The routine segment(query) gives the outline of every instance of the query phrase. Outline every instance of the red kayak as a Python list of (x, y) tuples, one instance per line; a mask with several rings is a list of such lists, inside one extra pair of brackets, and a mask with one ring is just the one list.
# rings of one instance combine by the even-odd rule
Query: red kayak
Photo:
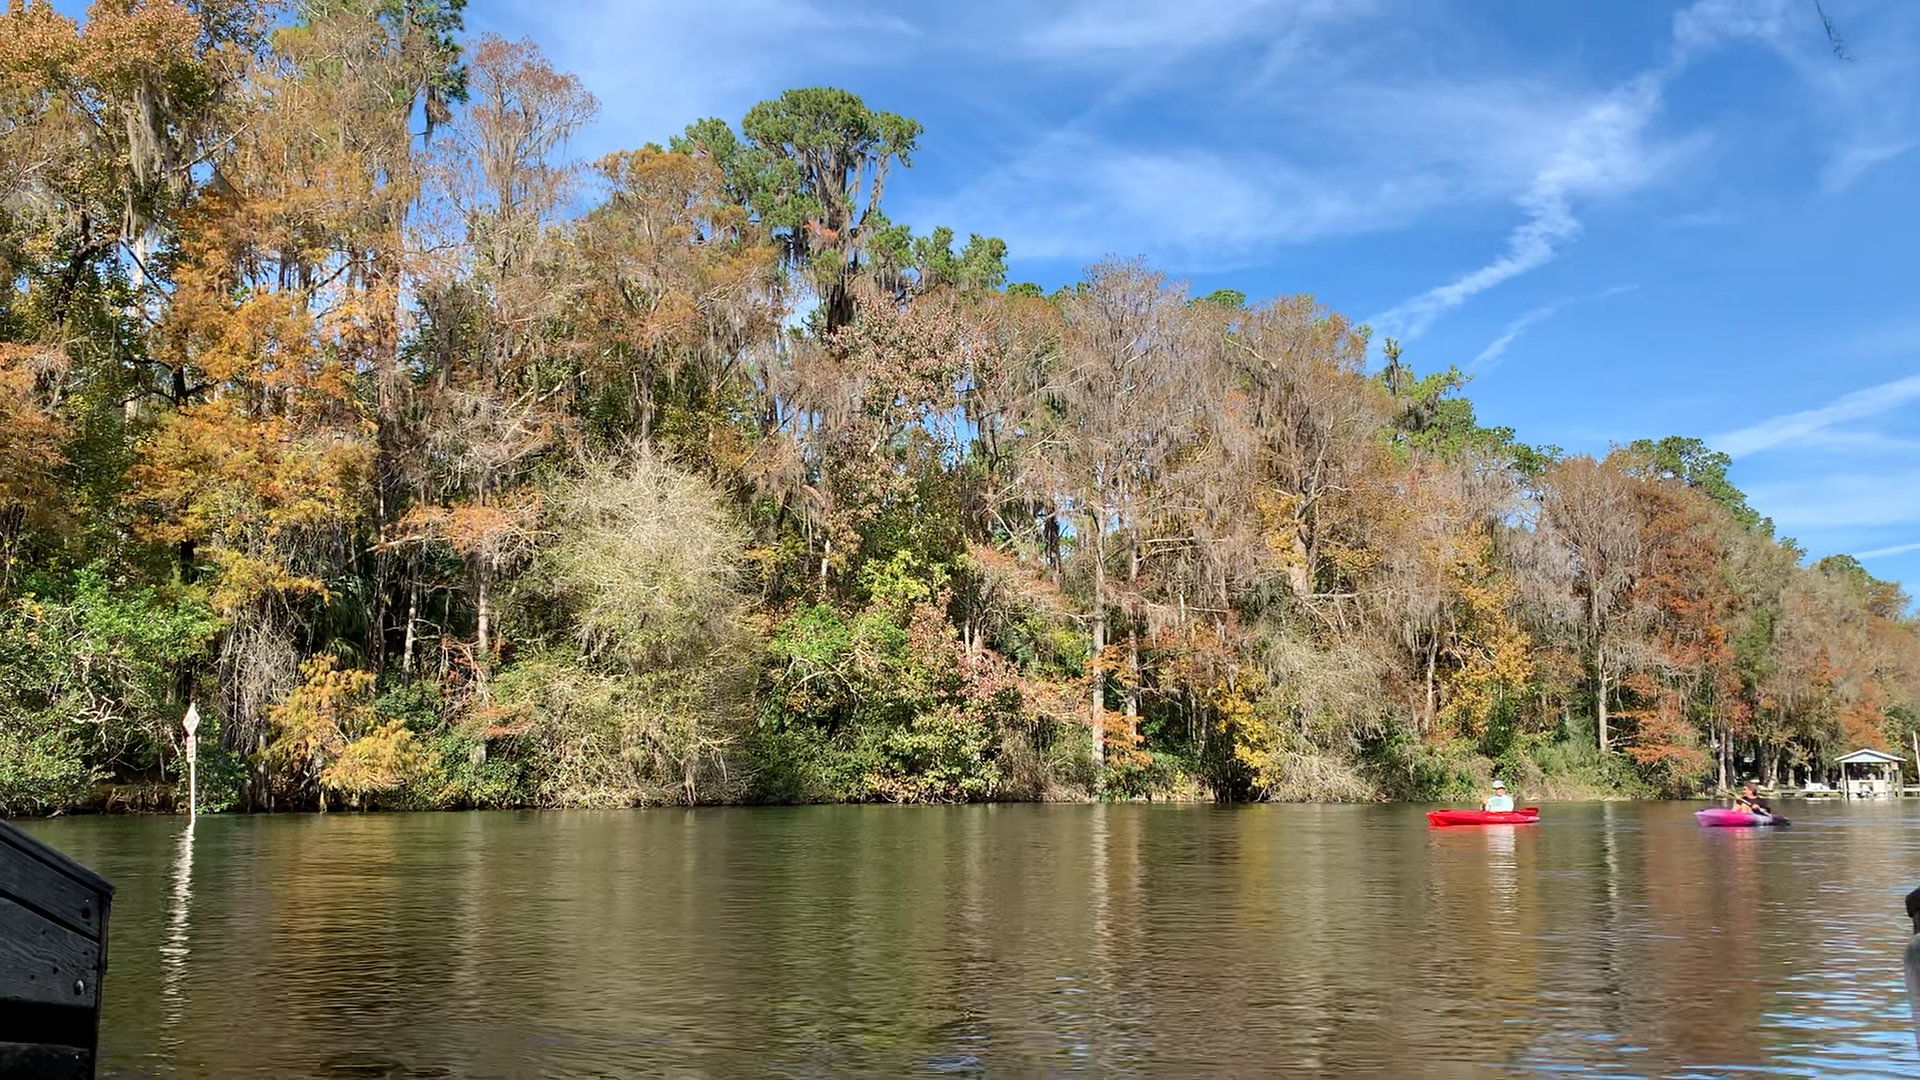
[(1452, 809), (1431, 811), (1426, 814), (1431, 825), (1440, 826), (1508, 824), (1507, 825), (1538, 823), (1539, 809), (1535, 807), (1525, 807), (1516, 810), (1495, 812), (1476, 809)]

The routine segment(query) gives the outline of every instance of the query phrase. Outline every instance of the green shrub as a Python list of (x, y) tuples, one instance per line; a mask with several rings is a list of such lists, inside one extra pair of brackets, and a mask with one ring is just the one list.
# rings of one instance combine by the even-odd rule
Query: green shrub
[(406, 805), (423, 809), (491, 809), (531, 804), (536, 800), (529, 781), (529, 765), (513, 752), (489, 747), (482, 731), (474, 724), (444, 729), (425, 737), (421, 743), (431, 763), (409, 787), (403, 797)]
[(197, 592), (131, 588), (111, 577), (103, 564), (95, 564), (69, 574), (32, 576), (19, 595), (0, 606), (0, 812), (49, 812), (83, 802), (94, 780), (116, 775), (157, 779), (163, 741), (177, 739), (184, 702), (176, 699), (182, 675), (200, 657), (219, 624)]
[(77, 805), (86, 798), (96, 774), (86, 763), (81, 739), (58, 722), (49, 723), (46, 714), (0, 713), (0, 815), (10, 816), (46, 813)]

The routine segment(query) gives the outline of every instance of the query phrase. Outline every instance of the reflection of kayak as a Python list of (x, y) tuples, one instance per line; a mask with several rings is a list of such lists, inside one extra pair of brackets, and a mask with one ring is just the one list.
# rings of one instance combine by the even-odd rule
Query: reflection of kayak
[(1452, 809), (1431, 811), (1426, 814), (1430, 824), (1436, 826), (1506, 824), (1526, 824), (1537, 823), (1539, 815), (1538, 807), (1526, 807), (1513, 811), (1494, 812), (1476, 809)]
[(1696, 819), (1702, 827), (1733, 827), (1786, 826), (1791, 823), (1783, 816), (1763, 814), (1730, 808), (1714, 807), (1696, 812)]

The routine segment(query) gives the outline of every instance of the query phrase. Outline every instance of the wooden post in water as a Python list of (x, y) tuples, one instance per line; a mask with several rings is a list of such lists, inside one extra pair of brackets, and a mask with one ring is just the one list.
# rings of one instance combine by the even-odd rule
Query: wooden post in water
[(107, 925), (113, 886), (100, 876), (6, 822), (0, 820), (0, 1080), (84, 1080), (94, 1075), (103, 977), (107, 958)]

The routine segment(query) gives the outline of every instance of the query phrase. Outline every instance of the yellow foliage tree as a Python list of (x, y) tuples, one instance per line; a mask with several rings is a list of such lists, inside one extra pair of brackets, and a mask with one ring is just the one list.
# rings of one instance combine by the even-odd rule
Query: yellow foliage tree
[(1453, 535), (1447, 577), (1452, 594), (1452, 633), (1447, 637), (1444, 653), (1450, 664), (1443, 679), (1438, 732), (1479, 737), (1504, 702), (1522, 695), (1533, 673), (1531, 639), (1512, 616), (1515, 589), (1512, 579), (1501, 571), (1491, 535), (1478, 530)]
[(314, 656), (300, 666), (304, 682), (268, 714), (275, 735), (266, 755), (297, 798), (300, 788), (312, 786), (324, 813), (330, 792), (346, 795), (358, 805), (368, 795), (393, 790), (425, 769), (430, 761), (400, 719), (382, 719), (371, 700), (376, 676), (368, 671), (338, 668), (332, 657)]

